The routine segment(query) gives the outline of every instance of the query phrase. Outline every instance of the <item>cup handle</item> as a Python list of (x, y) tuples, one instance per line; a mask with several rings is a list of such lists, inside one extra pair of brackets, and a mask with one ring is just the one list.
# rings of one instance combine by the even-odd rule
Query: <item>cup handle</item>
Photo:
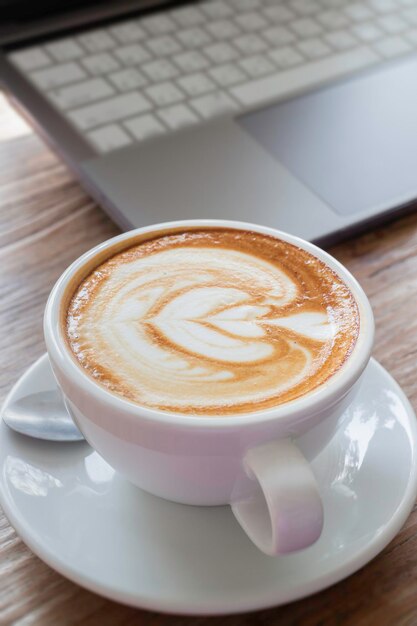
[(232, 503), (231, 508), (237, 520), (252, 541), (260, 550), (269, 555), (287, 554), (310, 546), (319, 538), (323, 527), (323, 507), (316, 481), (310, 466), (296, 445), (290, 439), (276, 440), (248, 451), (244, 460), (245, 469), (249, 477), (258, 483), (258, 488), (254, 495), (248, 499)]

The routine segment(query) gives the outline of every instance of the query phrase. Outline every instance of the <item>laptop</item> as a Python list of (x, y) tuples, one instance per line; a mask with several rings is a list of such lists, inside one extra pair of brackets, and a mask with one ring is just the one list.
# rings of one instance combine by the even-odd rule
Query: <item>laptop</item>
[(263, 224), (289, 232), (324, 245), (414, 208), (417, 195), (416, 161), (417, 157), (417, 0), (204, 0), (200, 2), (163, 2), (156, 0), (123, 0), (117, 1), (0, 0), (0, 81), (11, 98), (67, 162), (86, 189), (123, 229), (176, 219), (199, 218), (226, 218)]

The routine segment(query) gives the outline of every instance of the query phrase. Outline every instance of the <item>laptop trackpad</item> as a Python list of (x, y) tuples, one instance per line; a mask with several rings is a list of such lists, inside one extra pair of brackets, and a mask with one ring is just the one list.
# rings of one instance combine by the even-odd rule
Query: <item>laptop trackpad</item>
[(240, 117), (237, 122), (256, 139), (265, 149), (282, 163), (339, 214), (346, 215), (396, 206), (417, 197), (417, 176), (416, 172), (417, 154), (417, 57), (412, 58), (304, 96)]

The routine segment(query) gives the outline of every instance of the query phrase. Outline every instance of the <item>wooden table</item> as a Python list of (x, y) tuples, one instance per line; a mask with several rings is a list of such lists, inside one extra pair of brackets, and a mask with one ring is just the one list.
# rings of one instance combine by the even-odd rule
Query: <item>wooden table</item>
[[(0, 402), (20, 375), (45, 349), (42, 330), (42, 314), (48, 294), (54, 282), (69, 263), (87, 249), (118, 232), (117, 228), (82, 190), (67, 169), (10, 107), (0, 94), (0, 316), (1, 339)], [(246, 615), (220, 618), (184, 618), (140, 611), (108, 601), (75, 585), (53, 571), (29, 551), (0, 510), (0, 624), (56, 626), (76, 625), (91, 626), (146, 624), (165, 626), (216, 624), (227, 626), (278, 624), (284, 626), (366, 626), (417, 626), (417, 512), (415, 508), (404, 528), (383, 553), (363, 569), (346, 580), (321, 593), (281, 608)], [(361, 237), (334, 247), (331, 251), (360, 281), (372, 303), (376, 319), (375, 357), (397, 378), (417, 410), (416, 356), (417, 352), (417, 215), (412, 215)]]

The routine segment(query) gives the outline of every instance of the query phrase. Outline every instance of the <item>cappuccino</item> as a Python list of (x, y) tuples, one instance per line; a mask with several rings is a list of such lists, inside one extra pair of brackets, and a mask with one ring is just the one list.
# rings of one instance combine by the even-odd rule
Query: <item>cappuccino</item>
[(110, 391), (142, 406), (176, 413), (225, 416), (268, 409), (308, 394), (322, 385), (342, 367), (354, 347), (359, 331), (359, 314), (357, 304), (349, 288), (330, 267), (305, 250), (282, 240), (256, 232), (217, 228), (207, 228), (163, 234), (138, 243), (132, 241), (130, 247), (114, 254), (96, 267), (70, 292), (64, 323), (67, 340), (74, 356), (85, 372)]

